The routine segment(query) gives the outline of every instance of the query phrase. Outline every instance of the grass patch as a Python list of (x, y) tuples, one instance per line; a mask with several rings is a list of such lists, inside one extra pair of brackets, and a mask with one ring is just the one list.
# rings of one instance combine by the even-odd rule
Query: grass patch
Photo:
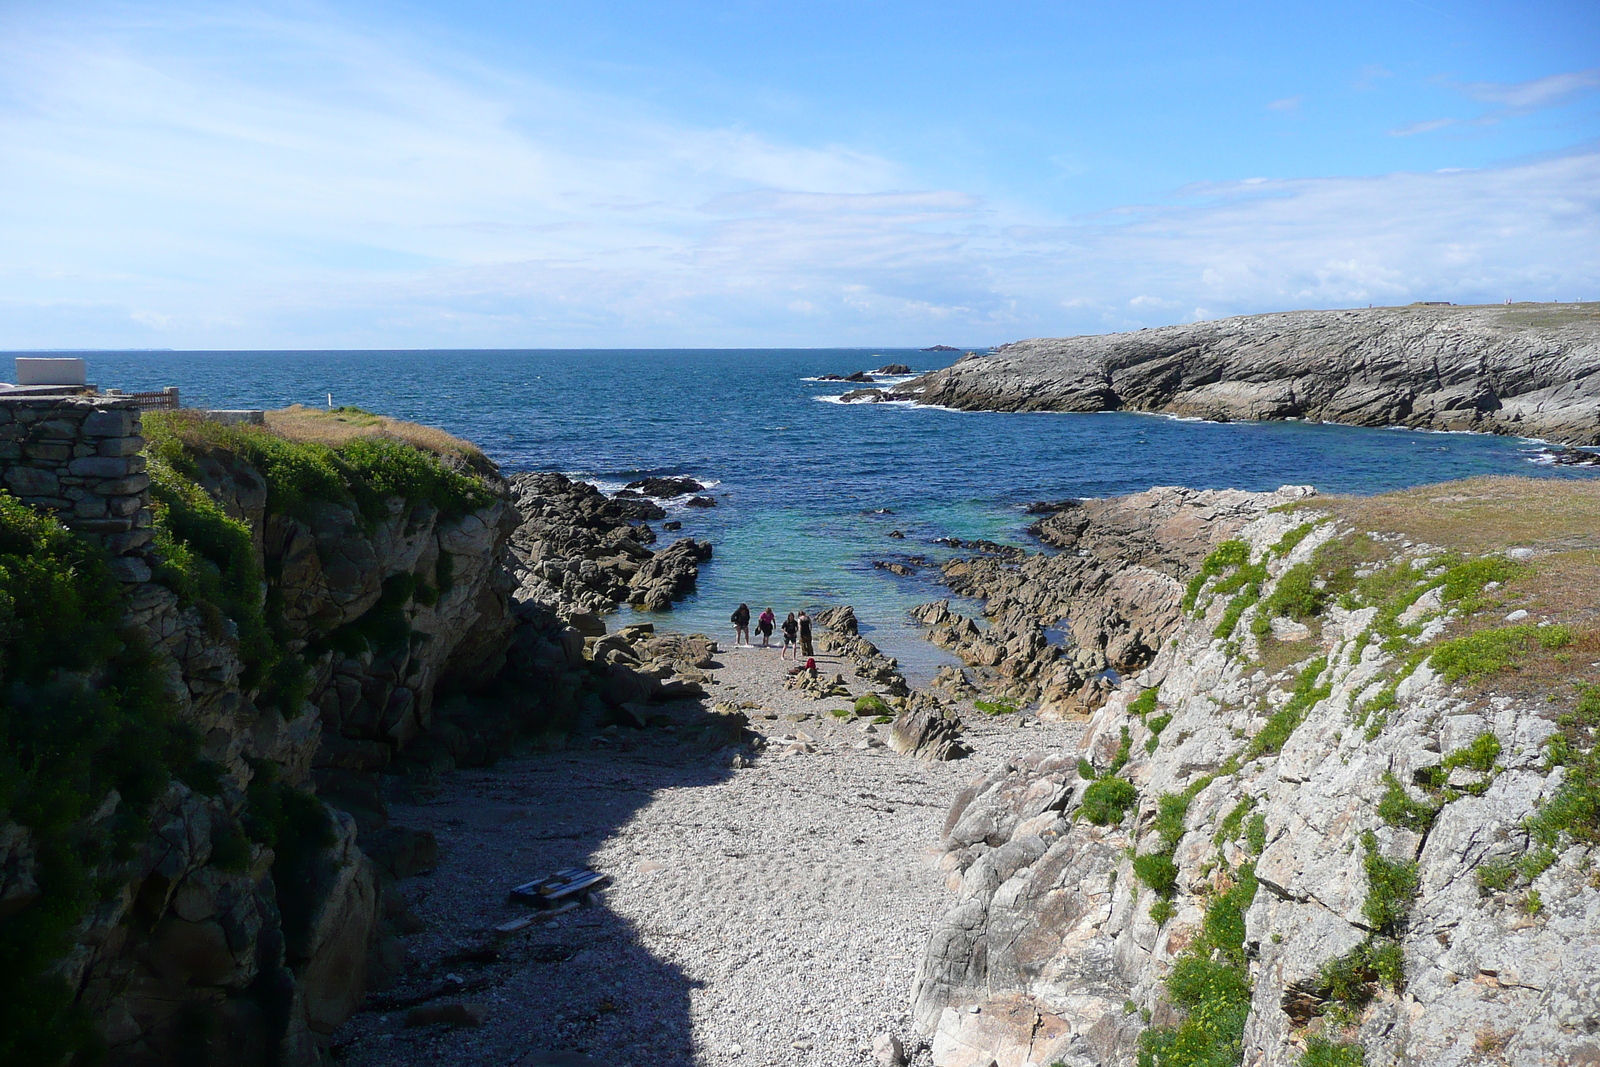
[(1145, 744), (1146, 753), (1153, 753), (1158, 746), (1160, 733), (1171, 723), (1172, 716), (1168, 714), (1150, 719), (1147, 724), (1151, 734)]
[(1417, 862), (1395, 862), (1385, 859), (1379, 852), (1375, 836), (1369, 831), (1361, 838), (1364, 851), (1363, 866), (1368, 882), (1368, 893), (1361, 909), (1369, 927), (1374, 933), (1393, 937), (1400, 935), (1419, 886)]
[(1265, 813), (1256, 813), (1246, 825), (1246, 839), (1255, 855), (1259, 856), (1265, 851), (1266, 843)]
[(1019, 709), (1015, 703), (1006, 699), (997, 699), (995, 700), (974, 700), (974, 707), (982, 713), (992, 716), (1017, 713)]
[(1298, 1061), (1298, 1067), (1365, 1067), (1365, 1049), (1360, 1043), (1333, 1041), (1319, 1034), (1308, 1037), (1306, 1049)]
[(1205, 558), (1196, 574), (1190, 579), (1181, 602), (1181, 608), (1186, 613), (1195, 609), (1199, 595), (1208, 580), (1249, 563), (1250, 546), (1242, 540), (1231, 540), (1222, 543)]
[(1277, 754), (1314, 705), (1328, 696), (1332, 690), (1332, 680), (1320, 687), (1315, 683), (1327, 668), (1327, 658), (1323, 656), (1311, 661), (1299, 674), (1288, 702), (1269, 718), (1268, 722), (1251, 740), (1244, 757), (1247, 761), (1266, 754)]
[(1213, 842), (1219, 844), (1237, 839), (1245, 819), (1256, 804), (1254, 797), (1246, 796), (1235, 805), (1219, 823)]

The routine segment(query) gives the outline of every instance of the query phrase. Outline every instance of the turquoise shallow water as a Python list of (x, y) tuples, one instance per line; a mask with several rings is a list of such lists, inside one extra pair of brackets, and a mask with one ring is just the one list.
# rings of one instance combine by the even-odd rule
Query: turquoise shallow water
[(1329, 492), (1370, 492), (1488, 472), (1584, 477), (1531, 462), (1536, 446), (1518, 439), (1296, 423), (1212, 424), (1133, 414), (1031, 414), (963, 413), (889, 405), (846, 406), (818, 400), (853, 387), (805, 379), (901, 362), (919, 371), (946, 365), (948, 354), (882, 350), (327, 352), (122, 352), (89, 354), (91, 381), (130, 390), (177, 385), (189, 406), (268, 407), (332, 400), (432, 424), (473, 440), (508, 470), (552, 468), (596, 480), (611, 488), (645, 474), (687, 474), (714, 485), (718, 508), (677, 512), (686, 533), (715, 542), (716, 558), (703, 569), (700, 593), (677, 608), (672, 624), (721, 634), (737, 601), (782, 612), (804, 605), (851, 602), (878, 642), (916, 677), (930, 672), (943, 656), (916, 638), (905, 609), (941, 594), (934, 566), (905, 579), (871, 567), (873, 561), (950, 555), (933, 537), (951, 536), (1027, 543), (1022, 507), (1031, 500), (1127, 493), (1162, 484), (1259, 489), (1305, 483)]

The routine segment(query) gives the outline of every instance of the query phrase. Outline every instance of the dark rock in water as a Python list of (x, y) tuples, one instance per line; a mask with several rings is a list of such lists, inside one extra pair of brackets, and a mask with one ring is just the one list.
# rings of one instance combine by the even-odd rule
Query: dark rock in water
[(849, 391), (840, 397), (842, 403), (856, 403), (861, 402), (878, 403), (890, 399), (889, 394), (879, 389), (874, 388), (870, 389), (861, 389)]
[(961, 351), (957, 347), (939, 344), (920, 350), (926, 352), (950, 352)]
[(1025, 555), (1026, 551), (1020, 547), (1000, 544), (986, 539), (980, 539), (966, 542), (964, 546), (984, 554), (1009, 558), (1019, 558)]
[(886, 508), (880, 508), (863, 511), (862, 514), (871, 515), (890, 515), (894, 514), (893, 510)]
[(1024, 510), (1026, 514), (1051, 514), (1079, 506), (1080, 501), (1072, 499), (1052, 502), (1038, 501), (1028, 504)]
[(673, 520), (662, 523), (663, 529), (669, 532), (675, 532), (681, 530), (683, 525), (682, 521)]
[(840, 380), (848, 382), (861, 383), (872, 383), (876, 380), (872, 375), (865, 371), (858, 371), (845, 376)]
[(616, 499), (635, 499), (642, 498), (646, 495), (632, 489), (625, 488), (615, 492), (612, 496)]
[(943, 545), (954, 548), (961, 548), (962, 542), (960, 539), (952, 537), (940, 537), (933, 539), (934, 543)]
[(612, 499), (601, 506), (601, 514), (606, 518), (628, 521), (646, 521), (659, 520), (665, 517), (665, 512), (660, 506), (649, 500), (642, 497)]
[(910, 577), (916, 575), (917, 571), (913, 568), (899, 563), (890, 562), (885, 564), (883, 568), (895, 574), (904, 577)]
[(1556, 465), (1571, 466), (1593, 466), (1600, 465), (1600, 453), (1572, 447), (1541, 449), (1541, 454), (1547, 457)]
[(669, 498), (703, 491), (706, 487), (692, 478), (684, 477), (651, 477), (629, 482), (625, 488), (629, 490), (636, 490), (647, 496), (659, 498)]
[(715, 499), (709, 496), (698, 495), (691, 498), (685, 502), (685, 506), (697, 508), (711, 508), (717, 506)]
[(896, 376), (905, 375), (912, 373), (908, 365), (896, 363), (892, 363), (879, 368), (873, 374)]
[(887, 536), (897, 539), (902, 539), (906, 536), (901, 530), (891, 530)]

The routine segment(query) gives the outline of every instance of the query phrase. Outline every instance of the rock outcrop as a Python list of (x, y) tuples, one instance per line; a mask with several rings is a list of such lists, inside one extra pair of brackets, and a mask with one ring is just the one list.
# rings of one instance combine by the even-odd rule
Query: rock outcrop
[(1364, 425), (1480, 431), (1542, 437), (1571, 444), (1600, 444), (1600, 309), (1587, 305), (1431, 306), (1275, 313), (1107, 335), (1019, 341), (982, 355), (970, 355), (898, 389), (924, 403), (969, 410), (1093, 412), (1115, 410), (1153, 411), (1221, 421), (1296, 418)]
[[(1288, 1067), (1314, 1047), (1323, 1061), (1403, 1064), (1577, 1064), (1595, 1056), (1600, 1022), (1600, 961), (1589, 764), (1600, 689), (1558, 680), (1548, 690), (1495, 670), (1524, 661), (1560, 671), (1590, 659), (1600, 604), (1579, 598), (1563, 620), (1510, 613), (1494, 599), (1517, 554), (1464, 559), (1383, 531), (1370, 534), (1317, 509), (1315, 497), (1288, 511), (1280, 494), (1235, 494), (1213, 502), (1225, 536), (1188, 525), (1184, 493), (1162, 491), (1087, 505), (1089, 522), (1067, 511), (1056, 533), (1094, 555), (1097, 530), (1128, 524), (1127, 564), (1168, 580), (1172, 603), (1146, 619), (1138, 669), (1091, 715), (1080, 751), (1022, 754), (975, 782), (953, 803), (941, 844), (957, 897), (933, 930), (914, 990), (915, 1020), (931, 1036), (936, 1067), (1134, 1064), (1141, 1051), (1161, 1062), (1223, 1062)], [(1086, 588), (1073, 588), (1074, 636), (1110, 649), (1128, 611), (1118, 602), (1096, 615)], [(1153, 535), (1152, 502), (1165, 497), (1175, 540)], [(1512, 649), (1500, 666), (1459, 658), (1488, 646)]]

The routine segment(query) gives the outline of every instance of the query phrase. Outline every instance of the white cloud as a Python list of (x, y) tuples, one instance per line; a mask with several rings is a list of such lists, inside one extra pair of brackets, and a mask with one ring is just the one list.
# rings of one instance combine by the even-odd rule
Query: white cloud
[(1182, 315), (1227, 314), (1294, 306), (1600, 295), (1600, 154), (1579, 154), (1497, 169), (1362, 178), (1257, 179), (1184, 188), (1171, 200), (1072, 220), (918, 182), (914, 170), (854, 145), (792, 145), (750, 130), (695, 127), (631, 101), (568, 91), (322, 21), (212, 14), (199, 49), (170, 23), (104, 28), (22, 25), (0, 42), (0, 347), (87, 345), (205, 347), (874, 344), (939, 338), (970, 342), (1158, 324)]
[(1561, 104), (1588, 90), (1600, 87), (1600, 67), (1585, 70), (1558, 74), (1516, 83), (1475, 82), (1461, 83), (1455, 87), (1475, 100), (1500, 106), (1511, 112), (1520, 113)]

